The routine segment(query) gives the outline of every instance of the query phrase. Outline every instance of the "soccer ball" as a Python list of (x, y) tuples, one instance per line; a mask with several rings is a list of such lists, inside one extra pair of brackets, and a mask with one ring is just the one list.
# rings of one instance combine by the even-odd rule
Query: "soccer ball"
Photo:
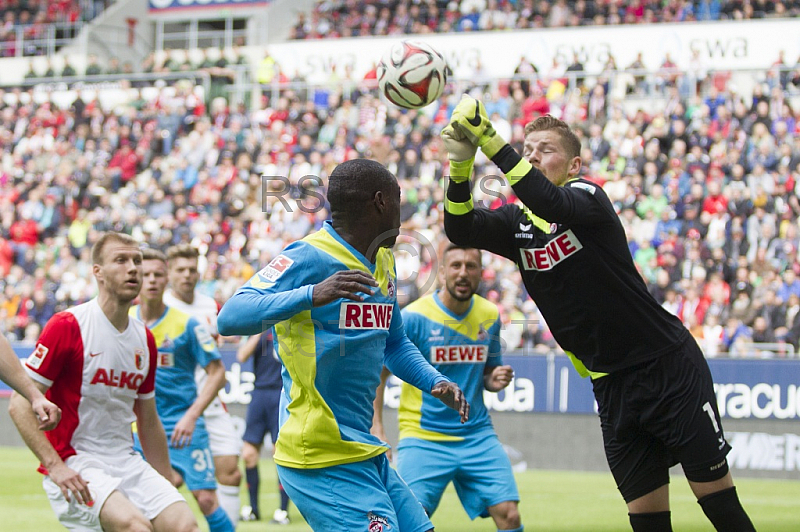
[(408, 109), (417, 109), (428, 105), (440, 97), (445, 87), (447, 64), (443, 56), (428, 44), (416, 41), (403, 41), (392, 46), (383, 57), (377, 68), (377, 77), (379, 89), (388, 100), (397, 106)]

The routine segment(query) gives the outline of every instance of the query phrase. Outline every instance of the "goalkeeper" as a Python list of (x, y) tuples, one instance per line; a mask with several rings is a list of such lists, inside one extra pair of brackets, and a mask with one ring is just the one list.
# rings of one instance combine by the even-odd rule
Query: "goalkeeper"
[[(654, 532), (671, 530), (669, 498), (669, 468), (679, 462), (700, 505), (717, 530), (744, 532), (755, 530), (737, 495), (726, 458), (730, 449), (722, 429), (710, 372), (701, 350), (678, 318), (664, 310), (649, 293), (633, 262), (622, 225), (603, 188), (578, 177), (581, 165), (579, 140), (564, 122), (545, 115), (526, 125), (523, 157), (495, 132), (480, 101), (465, 97), (454, 110), (450, 124), (441, 133), (450, 158), (451, 175), (445, 202), (445, 228), (448, 238), (457, 245), (482, 248), (516, 262), (529, 294), (533, 297), (557, 340), (582, 376), (591, 377), (598, 406), (607, 460), (618, 487), (627, 504), (632, 530)], [(502, 170), (523, 206), (509, 204), (494, 210), (473, 208), (470, 180), (476, 146)]]

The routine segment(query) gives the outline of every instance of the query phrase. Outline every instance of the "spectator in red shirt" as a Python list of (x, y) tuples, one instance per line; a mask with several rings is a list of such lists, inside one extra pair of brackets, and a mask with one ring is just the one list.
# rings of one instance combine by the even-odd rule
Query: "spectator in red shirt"
[(727, 213), (728, 202), (727, 198), (722, 194), (720, 185), (718, 181), (713, 180), (708, 183), (706, 197), (703, 202), (702, 207), (702, 212), (706, 212), (713, 215)]
[(122, 185), (130, 181), (136, 174), (139, 163), (139, 157), (133, 150), (128, 140), (126, 139), (121, 142), (120, 147), (113, 155), (108, 164), (107, 170), (110, 177), (113, 192), (117, 192)]
[(11, 225), (9, 231), (12, 242), (12, 247), (17, 248), (18, 252), (21, 247), (24, 248), (35, 246), (39, 240), (39, 230), (36, 222), (25, 213), (21, 213), (20, 218)]

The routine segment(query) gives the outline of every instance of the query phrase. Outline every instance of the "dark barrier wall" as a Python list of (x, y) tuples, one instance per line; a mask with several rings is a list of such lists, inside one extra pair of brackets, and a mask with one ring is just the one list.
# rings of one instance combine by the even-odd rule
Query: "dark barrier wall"
[[(485, 401), (491, 410), (495, 426), (502, 441), (510, 447), (516, 462), (538, 469), (607, 470), (590, 381), (579, 377), (565, 356), (505, 356), (504, 360), (514, 367), (516, 376), (511, 386), (498, 394), (485, 393)], [(800, 427), (796, 421), (800, 415), (800, 360), (750, 360), (710, 359), (710, 364), (727, 437), (733, 447), (729, 459), (738, 476), (800, 479)], [(243, 417), (252, 387), (251, 363), (237, 364), (234, 350), (223, 350), (228, 380), (223, 396), (234, 414)], [(390, 442), (396, 443), (395, 409), (399, 395), (398, 381), (392, 377), (387, 389), (385, 414)], [(2, 400), (0, 406), (0, 445), (22, 444), (7, 415), (7, 400)], [(25, 357), (31, 352), (32, 346), (14, 346), (18, 356)], [(0, 391), (9, 389), (0, 383)]]

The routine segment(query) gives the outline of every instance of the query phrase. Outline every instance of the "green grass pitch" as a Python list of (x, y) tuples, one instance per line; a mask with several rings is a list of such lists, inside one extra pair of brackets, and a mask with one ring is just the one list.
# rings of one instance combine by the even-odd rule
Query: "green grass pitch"
[[(528, 471), (517, 475), (521, 499), (521, 513), (527, 531), (565, 532), (570, 531), (605, 532), (629, 530), (625, 506), (614, 485), (610, 473), (590, 473), (543, 471)], [(35, 472), (36, 462), (32, 454), (25, 448), (0, 447), (0, 463), (2, 467), (2, 481), (0, 485), (0, 530), (19, 532), (47, 532), (63, 530), (58, 524), (41, 488), (41, 476)], [(737, 479), (741, 499), (760, 532), (787, 532), (800, 530), (800, 481)], [(674, 476), (671, 483), (673, 525), (676, 532), (713, 531), (713, 527), (707, 522), (682, 476)], [(495, 531), (491, 520), (470, 521), (466, 516), (451, 487), (433, 518), (438, 532)], [(268, 460), (263, 460), (261, 466), (262, 479), (260, 504), (267, 521), (278, 504), (274, 465)], [(267, 525), (265, 521), (239, 524), (238, 531), (245, 532), (276, 530), (295, 532), (310, 530), (293, 505), (289, 514), (293, 524), (286, 526)], [(206, 524), (188, 493), (184, 491), (198, 517), (202, 530), (207, 530)], [(248, 496), (243, 489), (242, 499), (245, 504)]]

